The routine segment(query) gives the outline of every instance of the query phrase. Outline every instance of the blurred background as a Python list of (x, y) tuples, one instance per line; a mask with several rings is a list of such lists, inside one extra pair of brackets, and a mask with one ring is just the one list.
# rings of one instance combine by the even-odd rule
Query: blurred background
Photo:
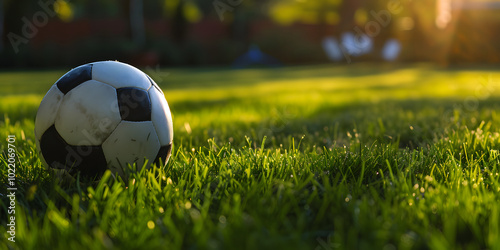
[(0, 0), (0, 68), (57, 67), (65, 65), (73, 66), (100, 60), (120, 60), (139, 66), (205, 66), (232, 65), (236, 67), (248, 67), (252, 65), (288, 65), (332, 62), (337, 63), (393, 61), (398, 62), (433, 62), (443, 65), (471, 63), (500, 63), (500, 1), (484, 0), (260, 0), (43, 0), (36, 1), (20, 0)]

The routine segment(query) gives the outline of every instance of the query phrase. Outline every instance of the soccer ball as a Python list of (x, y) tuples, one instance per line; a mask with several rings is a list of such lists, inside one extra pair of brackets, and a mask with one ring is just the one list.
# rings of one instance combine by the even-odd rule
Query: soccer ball
[(165, 164), (168, 160), (171, 152), (173, 135), (172, 119), (169, 107), (162, 91), (154, 81), (146, 74), (134, 67), (124, 63), (113, 61), (103, 61), (83, 65), (73, 69), (61, 77), (50, 89), (43, 99), (37, 113), (35, 123), (35, 133), (37, 146), (43, 159), (50, 168), (66, 171), (72, 175), (79, 172), (84, 176), (91, 177), (100, 176), (106, 169), (110, 169), (112, 173), (125, 177), (127, 166), (135, 164), (138, 170), (144, 165), (145, 161)]

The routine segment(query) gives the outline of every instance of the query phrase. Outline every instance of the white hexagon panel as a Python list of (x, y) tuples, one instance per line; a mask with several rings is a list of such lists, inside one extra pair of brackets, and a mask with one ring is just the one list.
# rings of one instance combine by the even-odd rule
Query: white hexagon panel
[(106, 84), (94, 80), (90, 80), (79, 85), (68, 92), (64, 97), (58, 114), (55, 120), (55, 127), (64, 140), (71, 145), (100, 145), (113, 131), (120, 122), (121, 118), (118, 105), (116, 89)]
[(172, 118), (169, 106), (162, 92), (160, 92), (156, 87), (151, 87), (148, 92), (150, 97), (153, 104), (151, 108), (151, 119), (156, 129), (160, 143), (163, 146), (168, 145), (172, 143), (173, 135), (173, 129)]
[(35, 123), (35, 135), (38, 142), (41, 138), (43, 133), (50, 127), (54, 124), (57, 115), (62, 101), (64, 96), (64, 94), (59, 90), (55, 84), (49, 89), (46, 95), (43, 99), (40, 105), (36, 116)]
[(127, 64), (119, 62), (113, 61), (105, 61), (93, 63), (92, 74), (92, 79), (108, 84), (118, 89), (119, 88), (131, 87), (140, 88), (144, 90), (148, 90), (150, 88), (151, 84), (147, 76), (143, 72), (136, 68)]
[(129, 164), (136, 164), (138, 170), (142, 167), (146, 159), (150, 160), (149, 162), (156, 158), (160, 149), (160, 144), (154, 127), (151, 121), (136, 122), (126, 121), (122, 121), (118, 126), (102, 145), (102, 148), (110, 170), (123, 176), (128, 163)]

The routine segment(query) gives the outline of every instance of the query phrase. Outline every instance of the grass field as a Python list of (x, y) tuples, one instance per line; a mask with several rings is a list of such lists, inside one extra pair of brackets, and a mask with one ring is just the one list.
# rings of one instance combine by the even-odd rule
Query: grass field
[[(0, 249), (101, 249), (105, 248), (126, 249), (396, 249), (500, 249), (500, 71), (478, 67), (441, 69), (426, 65), (359, 65), (337, 66), (320, 65), (269, 69), (230, 70), (226, 69), (168, 69), (151, 74), (163, 89), (172, 111), (174, 122), (174, 151), (166, 167), (136, 173), (127, 181), (115, 180), (107, 172), (99, 182), (61, 182), (41, 165), (34, 141), (34, 119), (38, 106), (46, 91), (65, 71), (0, 72), (0, 90), (1, 184)], [(7, 186), (7, 135), (16, 135), (17, 164), (16, 177), (16, 243), (5, 239), (8, 207)]]

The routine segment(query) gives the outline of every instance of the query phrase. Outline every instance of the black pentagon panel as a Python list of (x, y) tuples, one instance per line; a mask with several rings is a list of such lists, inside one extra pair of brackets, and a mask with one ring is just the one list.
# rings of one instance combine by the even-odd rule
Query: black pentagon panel
[(102, 175), (105, 170), (107, 165), (103, 151), (100, 146), (76, 146), (68, 145), (56, 130), (55, 125), (52, 125), (42, 136), (40, 143), (41, 152), (45, 160), (50, 167), (58, 169), (66, 169), (70, 174), (74, 174), (80, 171), (83, 176), (89, 177), (93, 177), (98, 175)]
[(158, 86), (154, 80), (152, 80), (152, 78), (148, 75), (146, 73), (146, 77), (147, 76), (149, 80), (152, 85), (153, 86), (161, 93), (163, 94), (163, 92), (159, 86), (159, 84)]
[(65, 94), (82, 83), (92, 79), (92, 64), (86, 64), (73, 69), (67, 73), (56, 82), (58, 89)]
[(162, 146), (161, 146), (154, 162), (157, 165), (155, 166), (160, 166), (160, 162), (164, 166), (167, 160), (170, 157), (172, 148), (172, 144), (168, 144), (170, 145)]
[(145, 90), (140, 89), (131, 87), (126, 88), (121, 88), (117, 89), (117, 93), (119, 109), (120, 113), (122, 119), (126, 121), (151, 121), (151, 103), (149, 95)]

